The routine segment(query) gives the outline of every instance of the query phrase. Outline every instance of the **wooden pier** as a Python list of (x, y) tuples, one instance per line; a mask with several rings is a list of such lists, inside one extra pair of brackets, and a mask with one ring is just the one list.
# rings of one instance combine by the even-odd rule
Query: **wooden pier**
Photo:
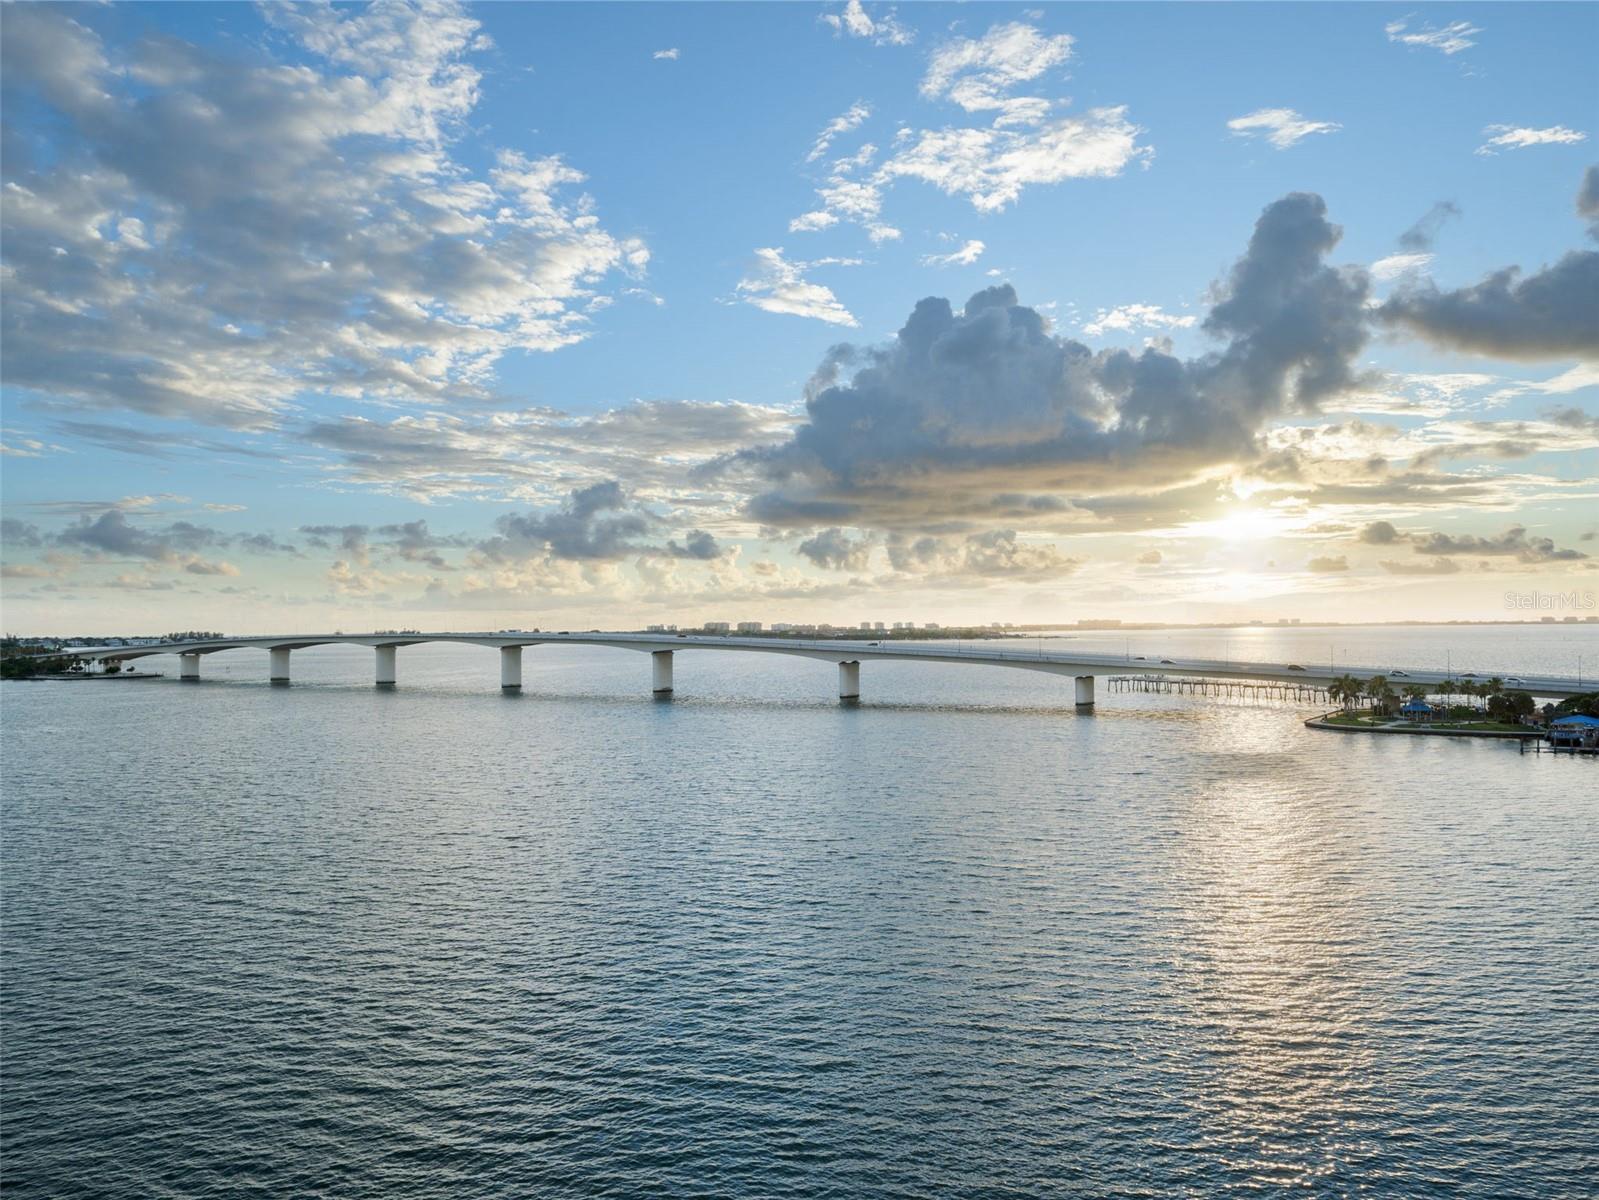
[(1195, 695), (1256, 700), (1271, 700), (1300, 703), (1323, 703), (1329, 700), (1327, 688), (1315, 685), (1285, 682), (1195, 678), (1161, 675), (1125, 675), (1109, 677), (1112, 692), (1137, 692), (1155, 694)]

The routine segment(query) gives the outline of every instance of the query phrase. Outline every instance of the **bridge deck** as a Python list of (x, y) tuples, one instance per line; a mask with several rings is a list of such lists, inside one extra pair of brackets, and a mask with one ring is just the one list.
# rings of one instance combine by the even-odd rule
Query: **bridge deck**
[[(433, 642), (458, 643), (502, 648), (565, 644), (609, 646), (644, 652), (702, 649), (789, 654), (832, 662), (909, 661), (1001, 666), (1075, 676), (1098, 676), (1136, 671), (1142, 674), (1204, 676), (1215, 679), (1262, 680), (1323, 686), (1346, 674), (1365, 679), (1382, 673), (1396, 689), (1411, 683), (1436, 688), (1453, 681), (1483, 682), (1496, 673), (1481, 670), (1449, 673), (1394, 664), (1367, 666), (1181, 658), (1156, 658), (1027, 647), (1023, 639), (1007, 638), (950, 644), (798, 639), (691, 634), (585, 633), (527, 633), (514, 631), (489, 633), (271, 635), (137, 646), (79, 647), (61, 653), (81, 659), (123, 661), (159, 654), (207, 654), (247, 647), (284, 651), (329, 644), (396, 647)], [(1573, 677), (1498, 675), (1506, 686), (1544, 698), (1563, 698), (1595, 690), (1597, 685)]]

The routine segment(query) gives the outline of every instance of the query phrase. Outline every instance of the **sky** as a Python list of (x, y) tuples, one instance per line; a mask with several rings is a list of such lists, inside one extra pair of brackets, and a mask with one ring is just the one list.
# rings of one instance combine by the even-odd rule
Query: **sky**
[(1590, 56), (1599, 34), (1596, 4), (880, 5), (848, 4), (5, 5), (0, 11), (3, 624), (9, 634), (632, 627), (723, 620), (981, 622), (1494, 619), (1586, 614), (1599, 585), (1599, 101)]

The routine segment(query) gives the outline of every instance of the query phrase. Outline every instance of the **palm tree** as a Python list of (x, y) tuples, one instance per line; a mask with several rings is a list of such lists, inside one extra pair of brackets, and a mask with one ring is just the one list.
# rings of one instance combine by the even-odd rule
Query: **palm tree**
[(1379, 674), (1368, 680), (1365, 686), (1366, 695), (1373, 701), (1373, 708), (1386, 714), (1390, 702), (1394, 696), (1393, 691), (1384, 675)]
[(1503, 691), (1503, 680), (1499, 677), (1495, 676), (1490, 678), (1484, 686), (1484, 695), (1490, 697), (1498, 694)]
[(1327, 688), (1330, 698), (1340, 702), (1345, 712), (1353, 707), (1362, 694), (1362, 686), (1360, 681), (1351, 675), (1345, 674), (1333, 680)]

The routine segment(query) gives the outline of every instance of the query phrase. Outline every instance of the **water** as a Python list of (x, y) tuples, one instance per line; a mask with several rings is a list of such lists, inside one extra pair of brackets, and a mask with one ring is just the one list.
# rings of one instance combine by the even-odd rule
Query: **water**
[[(333, 647), (294, 654), (295, 687), (269, 688), (259, 649), (207, 658), (207, 680), (4, 685), (2, 1169), (17, 1196), (1166, 1196), (1181, 1195), (1568, 1196), (1589, 1193), (1599, 1162), (1599, 765), (1487, 743), (1315, 733), (1296, 708), (1103, 693), (1095, 716), (1075, 716), (1066, 679), (992, 667), (866, 663), (862, 706), (838, 706), (832, 665), (765, 655), (679, 654), (674, 702), (650, 701), (646, 655), (577, 646), (527, 652), (523, 697), (499, 696), (494, 651), (441, 645), (401, 650), (399, 691), (371, 689), (371, 652)], [(1536, 631), (1449, 631), (1486, 663)], [(1384, 657), (1348, 629), (1352, 662)]]

